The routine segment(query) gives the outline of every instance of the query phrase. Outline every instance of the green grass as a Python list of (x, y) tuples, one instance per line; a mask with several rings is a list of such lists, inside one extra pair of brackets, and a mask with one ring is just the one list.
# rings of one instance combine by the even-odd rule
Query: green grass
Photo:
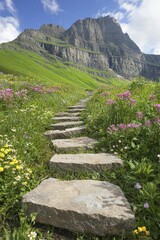
[(32, 52), (23, 50), (24, 51), (20, 52), (12, 50), (0, 50), (0, 57), (2, 60), (0, 63), (0, 71), (6, 73), (12, 73), (17, 75), (21, 74), (22, 75), (33, 77), (49, 84), (49, 83), (53, 85), (69, 85), (82, 88), (83, 89), (94, 89), (98, 87), (99, 83), (88, 74), (85, 73), (73, 67), (66, 66), (62, 63), (57, 61), (53, 62), (50, 62), (46, 59)]

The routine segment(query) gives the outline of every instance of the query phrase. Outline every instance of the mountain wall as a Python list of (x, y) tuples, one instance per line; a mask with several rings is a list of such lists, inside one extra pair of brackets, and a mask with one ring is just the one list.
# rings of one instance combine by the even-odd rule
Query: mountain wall
[(44, 25), (38, 30), (29, 29), (20, 34), (14, 42), (24, 48), (28, 50), (36, 52), (52, 59), (58, 59), (64, 62), (68, 62), (77, 66), (80, 67), (90, 68), (105, 71), (112, 70), (118, 74), (125, 78), (133, 78), (137, 76), (142, 76), (154, 80), (158, 80), (160, 76), (160, 55), (155, 55), (143, 54), (137, 45), (132, 41), (127, 33), (124, 34), (120, 26), (114, 18), (109, 16), (96, 19), (87, 18), (83, 20), (78, 20), (67, 30), (61, 27), (50, 24), (48, 25)]

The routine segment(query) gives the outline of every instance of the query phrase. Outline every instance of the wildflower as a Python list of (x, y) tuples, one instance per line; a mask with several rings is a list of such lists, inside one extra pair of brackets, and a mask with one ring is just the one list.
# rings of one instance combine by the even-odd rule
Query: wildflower
[(143, 207), (144, 205), (144, 208), (148, 209), (149, 208), (149, 204), (147, 202), (145, 203), (144, 203)]
[(134, 187), (136, 189), (141, 189), (142, 188), (141, 184), (137, 182)]
[(137, 118), (140, 119), (143, 117), (143, 113), (141, 112), (137, 112)]
[(27, 235), (29, 238), (29, 240), (33, 240), (36, 239), (37, 235), (37, 233), (32, 231)]
[(143, 232), (143, 231), (142, 227), (138, 227), (138, 232)]
[(129, 91), (127, 91), (121, 94), (119, 94), (117, 95), (119, 99), (125, 100), (129, 100), (131, 96), (131, 92)]
[(144, 232), (146, 233), (146, 236), (150, 236), (150, 232), (148, 231)]
[(160, 111), (160, 104), (155, 104), (154, 106), (159, 113)]
[(16, 178), (15, 176), (15, 180), (18, 181), (22, 178), (21, 177), (19, 174)]
[(5, 154), (1, 152), (0, 153), (0, 157), (3, 158), (5, 157)]
[(27, 182), (22, 182), (22, 185), (26, 186), (27, 184)]
[(138, 230), (137, 229), (133, 231), (134, 234), (138, 234)]
[(127, 150), (128, 148), (128, 146), (125, 146), (124, 149)]
[(142, 231), (146, 232), (146, 227), (144, 226), (142, 226)]
[(105, 92), (100, 95), (101, 96), (108, 96), (109, 94), (109, 92)]
[(4, 170), (4, 168), (2, 167), (0, 167), (0, 172), (3, 172)]
[(116, 103), (117, 102), (112, 99), (108, 99), (106, 102), (108, 105), (112, 105)]
[(160, 158), (160, 154), (158, 154), (157, 157)]
[(16, 129), (14, 128), (10, 130), (13, 132), (16, 132)]
[(151, 125), (151, 121), (150, 120), (146, 120), (145, 125), (147, 126)]
[(136, 100), (132, 99), (130, 101), (131, 105), (136, 105)]
[(20, 170), (24, 168), (20, 165), (17, 165), (16, 168), (18, 170)]

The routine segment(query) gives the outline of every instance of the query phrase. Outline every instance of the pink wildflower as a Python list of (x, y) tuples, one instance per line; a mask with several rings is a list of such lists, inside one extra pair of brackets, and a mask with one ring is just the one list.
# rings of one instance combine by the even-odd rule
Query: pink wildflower
[(108, 99), (106, 102), (108, 105), (112, 105), (116, 103), (117, 102), (112, 99)]
[(151, 125), (151, 121), (150, 120), (146, 120), (145, 125), (147, 126)]
[(130, 101), (131, 105), (136, 105), (136, 100), (132, 99)]
[(160, 112), (160, 104), (156, 104), (154, 105), (157, 111)]
[(107, 92), (103, 92), (105, 93), (100, 94), (100, 96), (107, 96), (111, 93)]
[(127, 91), (121, 94), (119, 94), (117, 95), (119, 99), (125, 100), (129, 100), (131, 96), (131, 92), (129, 91)]
[(137, 112), (137, 118), (140, 119), (143, 117), (143, 113), (141, 112)]

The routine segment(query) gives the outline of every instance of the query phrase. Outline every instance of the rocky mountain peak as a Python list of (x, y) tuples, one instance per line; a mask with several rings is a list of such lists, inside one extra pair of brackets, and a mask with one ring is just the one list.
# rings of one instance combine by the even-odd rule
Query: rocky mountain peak
[(65, 30), (64, 28), (58, 25), (48, 24), (47, 25), (45, 24), (41, 26), (39, 30), (44, 33), (50, 36), (58, 38), (62, 37), (63, 33), (64, 35)]
[(74, 64), (79, 67), (95, 69), (101, 71), (112, 71), (121, 76), (128, 78), (133, 78), (137, 76), (143, 76), (152, 79), (159, 79), (160, 75), (160, 56), (148, 55), (141, 52), (139, 48), (130, 38), (128, 34), (123, 32), (119, 23), (112, 17), (107, 16), (95, 19), (91, 18), (87, 18), (83, 20), (78, 20), (67, 30), (57, 25), (49, 24), (43, 24), (39, 30), (29, 29), (20, 34), (18, 38), (14, 41), (20, 46), (28, 50), (33, 51), (50, 59), (56, 59)]
[(88, 18), (81, 20), (76, 21), (71, 27), (71, 28), (66, 31), (65, 34), (68, 37), (70, 44), (84, 48), (87, 48), (93, 51), (104, 51), (107, 45), (108, 46), (114, 45), (117, 46), (124, 46), (134, 51), (140, 52), (140, 50), (136, 44), (129, 38), (128, 33), (127, 35), (123, 33), (121, 28), (119, 24), (113, 17), (107, 16), (105, 17), (101, 17), (96, 19)]

